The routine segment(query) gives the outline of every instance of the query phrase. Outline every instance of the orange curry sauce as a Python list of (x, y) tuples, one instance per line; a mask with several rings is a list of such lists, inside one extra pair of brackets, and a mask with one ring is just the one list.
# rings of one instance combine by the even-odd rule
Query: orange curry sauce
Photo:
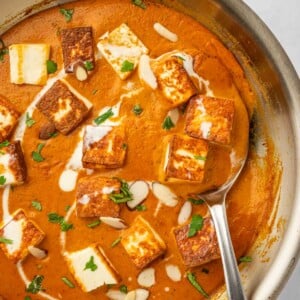
[[(92, 122), (103, 107), (115, 105), (127, 91), (129, 81), (132, 89), (142, 88), (141, 92), (130, 98), (123, 98), (119, 116), (125, 116), (126, 136), (128, 147), (124, 167), (110, 170), (96, 170), (94, 174), (119, 177), (128, 181), (139, 180), (153, 181), (158, 180), (158, 170), (161, 165), (163, 149), (162, 140), (164, 136), (184, 132), (185, 113), (181, 114), (177, 125), (169, 131), (162, 129), (162, 123), (170, 108), (159, 90), (154, 91), (140, 82), (137, 72), (124, 81), (120, 79), (104, 58), (96, 60), (95, 67), (87, 81), (79, 82), (74, 75), (67, 75), (66, 80), (93, 103), (93, 108), (86, 120), (67, 136), (61, 134), (47, 141), (42, 153), (45, 160), (39, 163), (32, 160), (31, 154), (40, 142), (38, 136), (40, 127), (45, 121), (45, 117), (36, 109), (32, 117), (37, 123), (26, 130), (22, 145), (28, 172), (27, 182), (10, 190), (9, 210), (12, 214), (17, 208), (23, 208), (29, 217), (35, 221), (47, 235), (38, 247), (49, 250), (47, 258), (40, 261), (29, 254), (23, 262), (24, 272), (29, 279), (38, 274), (44, 276), (43, 286), (47, 294), (59, 299), (105, 299), (108, 287), (104, 286), (86, 294), (77, 285), (72, 290), (62, 282), (61, 277), (65, 276), (76, 284), (61, 253), (60, 227), (48, 222), (47, 214), (52, 211), (65, 216), (65, 206), (74, 204), (75, 192), (63, 192), (58, 185), (59, 177), (78, 143), (78, 133), (83, 126)], [(51, 59), (58, 63), (58, 72), (48, 77), (56, 76), (63, 67), (60, 29), (92, 25), (96, 50), (97, 39), (107, 31), (111, 31), (125, 22), (147, 47), (151, 59), (173, 50), (186, 51), (194, 56), (194, 69), (202, 77), (210, 82), (210, 86), (215, 96), (234, 100), (236, 112), (232, 136), (232, 145), (238, 154), (245, 150), (248, 144), (249, 120), (256, 105), (256, 99), (250, 88), (241, 68), (233, 56), (213, 34), (189, 17), (157, 4), (148, 4), (145, 10), (133, 5), (129, 0), (89, 0), (70, 3), (64, 7), (74, 9), (73, 19), (68, 23), (55, 7), (29, 18), (15, 26), (1, 37), (6, 45), (21, 43), (45, 43), (51, 45)], [(220, 182), (228, 170), (229, 159), (228, 150), (216, 147), (210, 155), (214, 158), (208, 163), (208, 178), (201, 184), (184, 182), (178, 183), (166, 183), (180, 198), (179, 204), (173, 208), (163, 205), (155, 218), (154, 213), (158, 201), (151, 192), (144, 203), (147, 207), (146, 212), (130, 211), (124, 204), (120, 216), (128, 225), (140, 213), (159, 234), (167, 245), (166, 253), (150, 265), (156, 269), (156, 282), (150, 289), (150, 299), (199, 299), (203, 296), (189, 283), (184, 275), (178, 284), (167, 277), (165, 270), (166, 261), (179, 266), (183, 276), (187, 270), (179, 254), (172, 230), (177, 224), (178, 212), (190, 193), (200, 192)], [(268, 163), (259, 164), (255, 151), (251, 149), (248, 160), (240, 178), (228, 195), (227, 206), (229, 224), (236, 255), (240, 257), (246, 254), (268, 220), (273, 203), (271, 188), (272, 171)], [(121, 244), (112, 248), (111, 244), (119, 237), (120, 231), (103, 224), (95, 228), (88, 228), (87, 224), (96, 219), (77, 218), (74, 212), (69, 220), (75, 227), (66, 233), (66, 250), (71, 251), (82, 249), (93, 243), (99, 243), (123, 280), (115, 288), (125, 283), (129, 291), (138, 287), (137, 278), (139, 272), (133, 264)], [(17, 85), (10, 83), (9, 70), (9, 58), (6, 54), (4, 63), (0, 63), (0, 93), (12, 102), (22, 114), (42, 87), (29, 85)], [(15, 265), (0, 250), (0, 295), (7, 299), (23, 299), (28, 293)], [(201, 286), (210, 294), (217, 290), (224, 282), (221, 260), (216, 260), (192, 270)], [(154, 22), (159, 22), (178, 35), (178, 41), (173, 43), (157, 34), (153, 29)], [(207, 206), (203, 205), (193, 205), (193, 214), (207, 215)], [(42, 203), (43, 209), (39, 212), (32, 207), (31, 202), (36, 199)], [(131, 110), (137, 103), (145, 110), (137, 117)], [(29, 295), (34, 299), (44, 299), (39, 295)], [(78, 177), (87, 176), (83, 170)], [(0, 221), (3, 212), (0, 205)], [(208, 272), (202, 272), (204, 267)]]

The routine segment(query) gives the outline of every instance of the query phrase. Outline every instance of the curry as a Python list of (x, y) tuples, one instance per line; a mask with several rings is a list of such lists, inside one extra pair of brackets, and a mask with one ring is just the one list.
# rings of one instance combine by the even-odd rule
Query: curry
[[(63, 7), (53, 8), (35, 15), (16, 25), (1, 37), (3, 44), (9, 48), (9, 55), (4, 55), (0, 68), (0, 103), (15, 119), (13, 128), (2, 128), (0, 181), (3, 188), (0, 210), (0, 225), (1, 299), (130, 299), (168, 299), (199, 299), (210, 296), (224, 284), (224, 276), (215, 234), (208, 210), (199, 194), (222, 184), (227, 178), (232, 164), (242, 158), (249, 146), (248, 160), (242, 174), (228, 196), (227, 212), (230, 230), (237, 259), (248, 257), (251, 247), (269, 218), (273, 203), (271, 184), (273, 170), (267, 158), (272, 155), (271, 141), (265, 139), (265, 157), (259, 156), (253, 143), (249, 145), (250, 120), (255, 116), (257, 100), (240, 66), (228, 49), (210, 32), (191, 18), (161, 5), (145, 1), (88, 0), (73, 2)], [(22, 174), (11, 181), (3, 158), (13, 154), (19, 164), (14, 171)], [(25, 228), (17, 250), (17, 224), (21, 219)], [(33, 69), (48, 71), (33, 75)], [(0, 119), (1, 127), (6, 122)]]

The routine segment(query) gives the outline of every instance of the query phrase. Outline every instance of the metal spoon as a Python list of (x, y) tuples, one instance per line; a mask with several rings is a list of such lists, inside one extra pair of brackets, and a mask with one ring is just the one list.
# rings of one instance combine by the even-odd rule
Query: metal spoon
[(239, 272), (233, 248), (229, 230), (227, 220), (225, 201), (227, 194), (239, 176), (245, 164), (248, 152), (246, 153), (244, 158), (234, 165), (231, 170), (231, 173), (228, 179), (223, 185), (212, 191), (201, 194), (201, 198), (206, 201), (212, 217), (216, 232), (222, 260), (227, 290), (229, 299), (238, 300), (246, 299), (243, 289)]

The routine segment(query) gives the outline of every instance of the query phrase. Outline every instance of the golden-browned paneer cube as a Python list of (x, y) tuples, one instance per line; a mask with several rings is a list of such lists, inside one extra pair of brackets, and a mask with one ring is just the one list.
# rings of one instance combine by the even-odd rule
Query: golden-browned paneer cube
[(6, 146), (0, 148), (0, 170), (1, 186), (11, 185), (18, 185), (24, 183), (27, 175), (27, 171), (25, 162), (20, 142), (18, 141), (9, 143), (7, 140)]
[(179, 181), (181, 180), (202, 182), (204, 178), (205, 172), (205, 167), (208, 154), (209, 150), (209, 144), (204, 140), (191, 138), (187, 136), (183, 135), (175, 135), (173, 136), (166, 137), (166, 149), (164, 155), (164, 162), (162, 168), (164, 169), (160, 171), (160, 179), (164, 181)]
[(83, 140), (83, 151), (82, 162), (84, 167), (92, 169), (114, 168), (118, 168), (122, 166), (124, 162), (126, 154), (125, 132), (124, 127), (120, 126), (95, 126), (89, 125), (86, 126)]
[(82, 217), (118, 217), (120, 210), (120, 206), (112, 201), (109, 197), (111, 193), (119, 193), (121, 184), (119, 180), (115, 179), (107, 178), (99, 176), (88, 176), (80, 179), (77, 185), (76, 192), (76, 208), (77, 216)]
[(126, 251), (136, 267), (140, 269), (144, 268), (154, 260), (160, 256), (163, 255), (166, 250), (166, 246), (164, 242), (158, 234), (146, 220), (142, 216), (137, 216), (129, 228), (123, 231), (122, 236), (121, 242)]
[(178, 57), (171, 57), (165, 58), (156, 62), (152, 65), (155, 74), (157, 78), (159, 89), (161, 89), (163, 94), (170, 104), (170, 107), (175, 107), (188, 101), (191, 97), (197, 93), (197, 90), (183, 66), (183, 62)]
[(15, 262), (15, 263), (25, 258), (29, 254), (28, 247), (31, 246), (36, 246), (44, 239), (45, 235), (44, 233), (35, 222), (29, 219), (25, 214), (23, 210), (19, 209), (13, 213), (12, 218), (6, 223), (0, 227), (0, 236), (7, 242), (3, 243), (0, 243), (0, 247), (4, 252), (7, 257)]
[(19, 117), (20, 115), (15, 109), (11, 103), (2, 96), (0, 94), (0, 142), (1, 142), (7, 139), (16, 125)]
[(94, 67), (94, 50), (93, 43), (92, 27), (78, 27), (74, 28), (63, 29), (61, 32), (62, 43), (63, 57), (65, 70), (68, 74), (74, 72), (74, 66), (79, 63), (83, 63), (84, 64), (88, 62), (92, 70)]
[(126, 24), (123, 23), (117, 28), (112, 31), (112, 32), (104, 34), (99, 40), (97, 46), (99, 50), (103, 56), (112, 67), (121, 79), (123, 80), (130, 76), (137, 66), (139, 62), (140, 58), (142, 54), (147, 54), (148, 50), (145, 46)]
[(66, 253), (65, 257), (67, 261), (68, 266), (76, 281), (80, 287), (84, 292), (89, 292), (98, 288), (105, 285), (117, 284), (119, 280), (119, 276), (109, 260), (107, 258), (102, 249), (99, 245), (90, 245), (89, 247), (73, 252)]
[(189, 103), (187, 110), (187, 115), (186, 120), (185, 131), (189, 136), (197, 138), (202, 138), (214, 142), (227, 145), (230, 144), (234, 118), (234, 114), (235, 110), (233, 101), (228, 99), (224, 99), (198, 95), (193, 97)]
[(198, 266), (209, 262), (216, 259), (220, 258), (220, 253), (217, 240), (215, 229), (212, 221), (210, 217), (208, 217), (203, 219), (203, 226), (201, 230), (197, 231), (196, 235), (189, 237), (188, 236), (189, 229), (190, 225), (189, 224), (181, 226), (181, 227), (174, 229), (174, 233), (177, 245), (185, 266), (189, 268)]
[(66, 135), (77, 127), (83, 120), (87, 115), (92, 106), (88, 99), (79, 94), (74, 88), (69, 85), (66, 81), (58, 80), (53, 85), (41, 99), (38, 103), (37, 107), (46, 117), (49, 121), (53, 123), (58, 131), (65, 135)]

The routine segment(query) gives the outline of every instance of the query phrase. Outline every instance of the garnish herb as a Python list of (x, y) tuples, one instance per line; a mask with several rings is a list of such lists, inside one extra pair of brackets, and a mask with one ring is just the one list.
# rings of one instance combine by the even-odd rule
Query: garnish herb
[(119, 244), (122, 238), (121, 237), (117, 238), (111, 245), (111, 249), (112, 248)]
[(91, 256), (90, 259), (86, 264), (84, 270), (90, 269), (93, 273), (98, 267), (94, 262), (94, 256)]
[(87, 227), (92, 228), (99, 226), (101, 223), (101, 221), (99, 220), (97, 220), (92, 222), (88, 224), (87, 223)]
[(114, 287), (116, 285), (114, 284), (106, 284), (107, 290), (108, 290)]
[(93, 96), (94, 95), (99, 91), (96, 89), (94, 89), (92, 92)]
[(116, 193), (114, 192), (109, 195), (111, 196), (109, 196), (112, 201), (118, 204), (123, 203), (125, 203), (129, 201), (133, 200), (132, 195), (133, 194), (129, 191), (129, 187), (127, 182), (121, 179), (118, 179), (121, 183), (120, 193)]
[(126, 150), (128, 146), (126, 143), (123, 143), (122, 145), (122, 149)]
[(45, 160), (42, 156), (41, 153), (42, 149), (44, 148), (45, 144), (41, 143), (39, 145), (38, 143), (37, 150), (32, 152), (32, 159), (37, 162), (41, 162)]
[(13, 244), (13, 240), (2, 237), (0, 237), (0, 243), (7, 244)]
[(104, 122), (115, 114), (113, 113), (112, 109), (113, 108), (111, 108), (106, 111), (106, 112), (99, 116), (95, 119), (94, 120), (95, 124), (98, 125), (99, 125)]
[(206, 202), (202, 199), (200, 199), (188, 198), (188, 202), (189, 200), (192, 204), (196, 205), (200, 205), (205, 203)]
[(75, 286), (68, 278), (64, 276), (65, 277), (61, 277), (61, 279), (67, 286), (71, 288), (75, 288)]
[(136, 206), (136, 210), (139, 211), (146, 211), (147, 209), (147, 207), (143, 204), (139, 204), (141, 205)]
[(69, 22), (71, 21), (73, 16), (74, 10), (75, 9), (67, 9), (61, 8), (59, 11), (65, 18), (66, 21)]
[(139, 104), (135, 104), (137, 105), (134, 105), (132, 112), (133, 111), (135, 115), (140, 115), (143, 111), (143, 110)]
[(193, 273), (189, 272), (187, 273), (187, 277), (189, 281), (192, 285), (194, 287), (195, 287), (198, 292), (202, 294), (205, 298), (209, 298), (209, 296), (197, 281), (196, 277)]
[(143, 0), (132, 0), (131, 2), (135, 5), (143, 9), (146, 9), (146, 6)]
[(248, 256), (244, 256), (239, 258), (239, 262), (252, 262), (252, 257)]
[(188, 236), (189, 238), (195, 236), (198, 231), (202, 229), (203, 225), (203, 217), (199, 215), (193, 215), (192, 218), (189, 228)]
[(30, 117), (28, 111), (26, 114), (26, 118), (25, 122), (27, 127), (29, 128), (33, 126), (36, 122), (35, 120)]
[(121, 72), (128, 72), (133, 70), (134, 68), (134, 63), (131, 62), (127, 60), (125, 60), (122, 64), (121, 68)]
[(1, 175), (3, 176), (0, 176), (0, 185), (4, 185), (6, 183), (6, 179), (5, 176)]
[(58, 136), (58, 132), (51, 132), (53, 133), (49, 133), (49, 136), (50, 138), (54, 138)]
[(171, 128), (175, 127), (174, 123), (173, 123), (171, 118), (169, 117), (171, 116), (167, 116), (164, 121), (162, 125), (162, 128), (166, 130), (170, 130)]
[(31, 300), (31, 297), (30, 296), (26, 296), (25, 295), (24, 300)]
[(121, 285), (119, 289), (120, 291), (121, 292), (125, 294), (129, 293), (128, 292), (128, 289), (126, 285)]
[(91, 71), (94, 67), (93, 63), (90, 61), (85, 61), (84, 64), (84, 66), (87, 71)]
[(66, 205), (65, 209), (64, 209), (66, 213), (71, 207), (71, 205)]
[(49, 74), (51, 74), (56, 72), (57, 70), (57, 63), (51, 60), (47, 60), (46, 62), (48, 75)]
[(194, 155), (194, 158), (197, 160), (207, 161), (205, 160), (208, 159), (204, 156), (198, 155)]
[(185, 61), (185, 58), (179, 55), (173, 55), (173, 57), (175, 57), (183, 61)]
[(34, 294), (38, 294), (37, 293), (44, 290), (42, 287), (42, 282), (44, 278), (44, 276), (40, 275), (36, 275), (26, 289), (26, 293), (27, 292)]
[(73, 228), (73, 224), (69, 223), (66, 222), (63, 216), (61, 216), (56, 213), (49, 213), (48, 216), (48, 221), (55, 224), (59, 224), (61, 228), (61, 230), (65, 232)]
[(33, 200), (31, 204), (33, 208), (34, 208), (38, 211), (42, 211), (42, 206), (41, 202), (37, 201), (38, 200)]
[(4, 141), (0, 143), (0, 148), (6, 147), (10, 145), (10, 142), (7, 140)]
[(0, 39), (0, 61), (3, 61), (4, 59), (4, 55), (8, 54), (9, 52), (9, 51), (5, 45), (2, 39)]

